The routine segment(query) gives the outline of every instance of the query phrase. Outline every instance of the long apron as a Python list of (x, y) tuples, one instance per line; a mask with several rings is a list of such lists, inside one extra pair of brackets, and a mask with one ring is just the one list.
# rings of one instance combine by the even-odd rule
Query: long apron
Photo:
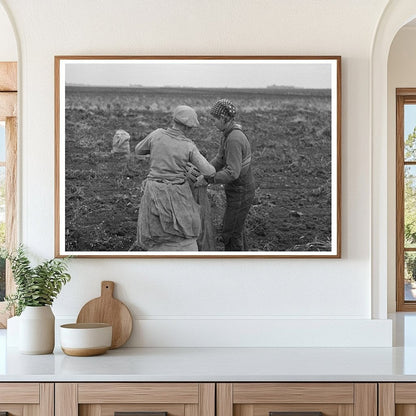
[(189, 183), (185, 180), (178, 183), (165, 180), (153, 180), (147, 179), (139, 210), (138, 225), (138, 243), (143, 247), (149, 250), (156, 249), (156, 246), (166, 243), (184, 243), (183, 240), (193, 239), (197, 239), (201, 230), (201, 223), (199, 206), (194, 199)]

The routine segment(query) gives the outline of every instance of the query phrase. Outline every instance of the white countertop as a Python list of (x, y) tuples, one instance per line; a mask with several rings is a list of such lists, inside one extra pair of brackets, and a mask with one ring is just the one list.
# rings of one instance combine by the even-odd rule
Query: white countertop
[(22, 355), (15, 349), (6, 349), (0, 359), (0, 381), (79, 382), (99, 381), (154, 382), (190, 382), (291, 381), (416, 381), (416, 348), (397, 348), (120, 348), (95, 357), (69, 357), (57, 348), (53, 354), (45, 355)]
[(57, 344), (53, 355), (28, 355), (20, 354), (16, 347), (6, 346), (6, 330), (0, 330), (0, 382), (34, 381), (39, 382), (216, 382), (297, 382), (332, 381), (373, 382), (416, 381), (416, 327), (416, 314), (406, 315), (397, 314), (394, 318), (395, 347), (389, 348), (120, 348), (95, 357), (73, 357), (65, 355)]

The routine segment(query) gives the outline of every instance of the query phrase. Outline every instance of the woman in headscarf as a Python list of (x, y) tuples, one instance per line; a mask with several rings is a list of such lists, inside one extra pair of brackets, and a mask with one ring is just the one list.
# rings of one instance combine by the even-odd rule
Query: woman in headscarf
[(182, 105), (174, 109), (172, 127), (165, 129), (159, 128), (151, 133), (136, 146), (135, 153), (139, 155), (150, 154), (150, 171), (145, 182), (144, 191), (141, 201), (138, 220), (138, 244), (143, 248), (150, 251), (198, 251), (197, 240), (201, 230), (201, 224), (199, 206), (195, 201), (186, 174), (187, 168), (190, 163), (196, 167), (203, 176), (211, 176), (215, 173), (215, 169), (201, 154), (194, 143), (187, 137), (193, 128), (199, 125), (197, 114), (191, 107)]
[(215, 127), (223, 133), (217, 155), (210, 163), (216, 168), (216, 174), (210, 178), (206, 178), (208, 182), (224, 184), (226, 199), (226, 209), (224, 214), (222, 236), (225, 251), (237, 251), (248, 250), (244, 243), (244, 224), (254, 198), (255, 185), (251, 167), (251, 146), (240, 125), (235, 122), (236, 107), (229, 99), (219, 99), (210, 110)]

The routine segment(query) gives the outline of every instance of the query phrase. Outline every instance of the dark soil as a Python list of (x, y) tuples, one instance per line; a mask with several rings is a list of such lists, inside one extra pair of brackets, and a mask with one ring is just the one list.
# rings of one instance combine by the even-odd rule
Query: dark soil
[[(257, 187), (255, 200), (246, 223), (246, 233), (250, 251), (329, 251), (331, 247), (331, 110), (330, 95), (328, 90), (259, 91), (163, 89), (127, 89), (67, 88), (66, 95), (65, 180), (65, 222), (67, 251), (128, 251), (136, 239), (136, 225), (141, 195), (141, 184), (148, 172), (148, 159), (131, 156), (129, 158), (111, 153), (113, 136), (118, 128), (130, 133), (132, 152), (138, 142), (156, 128), (169, 126), (172, 108), (180, 104), (192, 105), (198, 112), (201, 125), (192, 138), (202, 152), (206, 152), (208, 160), (214, 156), (220, 140), (220, 133), (213, 127), (208, 114), (210, 106), (219, 98), (227, 97), (234, 101), (240, 110), (237, 121), (241, 123), (252, 145), (253, 169)], [(214, 224), (219, 237), (224, 206), (224, 193), (220, 185), (210, 185), (209, 191)], [(217, 250), (224, 250), (218, 239)]]

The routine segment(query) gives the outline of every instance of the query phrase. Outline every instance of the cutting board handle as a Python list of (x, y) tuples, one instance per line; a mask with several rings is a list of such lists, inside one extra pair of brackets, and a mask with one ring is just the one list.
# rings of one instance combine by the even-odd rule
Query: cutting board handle
[(102, 281), (101, 284), (101, 297), (110, 298), (114, 297), (113, 296), (114, 286), (115, 286), (114, 282), (110, 281)]

